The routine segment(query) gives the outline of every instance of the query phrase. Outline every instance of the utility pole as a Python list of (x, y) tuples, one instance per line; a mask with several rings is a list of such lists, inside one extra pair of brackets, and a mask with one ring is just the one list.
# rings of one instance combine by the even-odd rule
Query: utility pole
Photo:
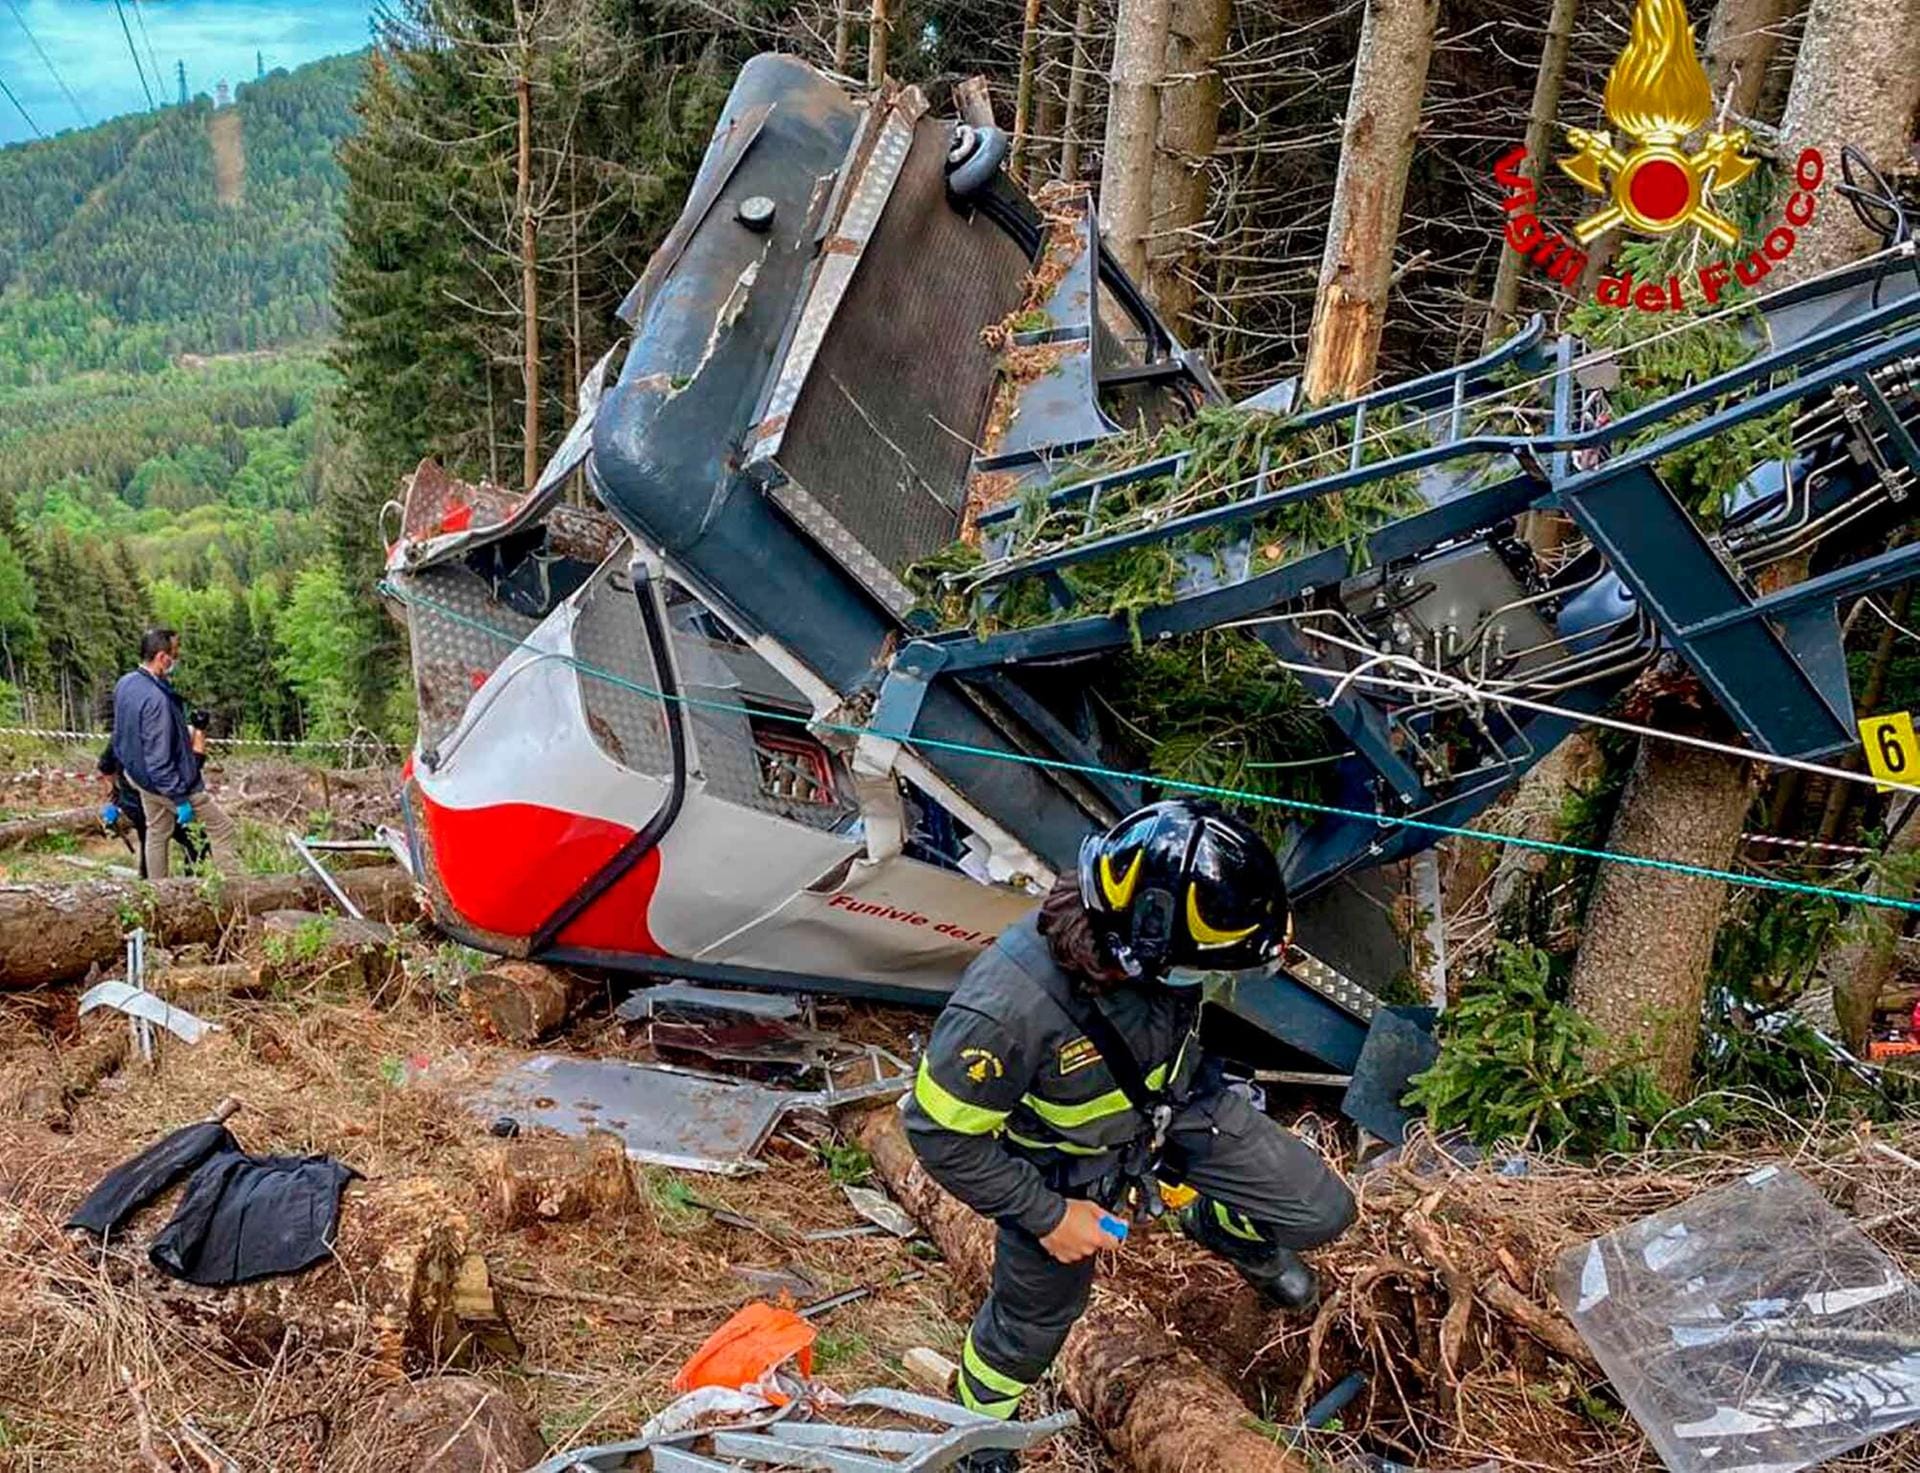
[(189, 100), (184, 64), (184, 60), (176, 60), (176, 71), (178, 82), (178, 101), (180, 105), (185, 106)]
[(256, 49), (256, 79), (260, 80), (265, 78), (266, 72), (264, 65), (264, 56), (262, 50)]

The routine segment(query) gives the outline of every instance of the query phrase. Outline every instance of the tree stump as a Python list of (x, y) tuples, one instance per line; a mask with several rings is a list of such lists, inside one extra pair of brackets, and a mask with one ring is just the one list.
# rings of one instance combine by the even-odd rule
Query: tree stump
[(462, 987), (462, 1004), (480, 1029), (494, 1038), (524, 1046), (531, 1045), (557, 1032), (592, 992), (592, 986), (564, 972), (535, 962), (504, 959), (467, 978)]
[(503, 1391), (471, 1376), (432, 1376), (391, 1389), (355, 1409), (351, 1424), (331, 1460), (343, 1467), (432, 1469), (432, 1473), (518, 1473), (546, 1458), (546, 1447), (524, 1412)]
[(471, 1225), (439, 1184), (429, 1178), (400, 1178), (350, 1184), (342, 1201), (334, 1258), (305, 1272), (228, 1289), (207, 1289), (165, 1280), (156, 1293), (186, 1319), (216, 1326), (241, 1353), (269, 1361), (290, 1330), (305, 1344), (356, 1349), (399, 1375), (428, 1365), (468, 1364), (480, 1342), (498, 1346), (505, 1319), (494, 1297), (484, 1262), (473, 1249)]
[(542, 1137), (508, 1141), (482, 1151), (479, 1168), (490, 1189), (493, 1215), (502, 1227), (515, 1228), (538, 1222), (583, 1220), (591, 1216), (625, 1214), (638, 1209), (639, 1198), (634, 1175), (621, 1140), (611, 1132), (595, 1131), (580, 1139)]

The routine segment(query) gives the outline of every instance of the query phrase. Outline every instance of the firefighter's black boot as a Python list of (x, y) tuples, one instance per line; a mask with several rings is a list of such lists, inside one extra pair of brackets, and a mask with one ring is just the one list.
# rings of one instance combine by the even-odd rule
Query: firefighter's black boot
[(983, 1450), (968, 1454), (952, 1465), (953, 1473), (1019, 1473), (1019, 1454), (1008, 1450)]
[(1271, 1307), (1297, 1313), (1312, 1307), (1318, 1297), (1317, 1274), (1291, 1249), (1275, 1244), (1256, 1222), (1213, 1199), (1202, 1197), (1183, 1207), (1178, 1218), (1187, 1236), (1230, 1262)]

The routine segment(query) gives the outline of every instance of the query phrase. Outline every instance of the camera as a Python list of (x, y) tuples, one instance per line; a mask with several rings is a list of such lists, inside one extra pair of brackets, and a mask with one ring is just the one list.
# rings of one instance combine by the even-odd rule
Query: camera
[(195, 707), (190, 710), (188, 719), (190, 727), (205, 731), (210, 728), (211, 714), (206, 707)]

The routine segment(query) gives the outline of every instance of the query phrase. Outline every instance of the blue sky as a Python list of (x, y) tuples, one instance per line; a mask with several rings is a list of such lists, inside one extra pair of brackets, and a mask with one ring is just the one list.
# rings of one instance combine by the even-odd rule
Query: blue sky
[[(239, 83), (254, 77), (256, 51), (263, 52), (268, 71), (359, 48), (368, 43), (369, 0), (120, 0), (156, 101), (172, 102), (177, 96), (176, 62), (185, 61), (190, 92), (211, 94), (218, 79)], [(113, 0), (0, 0), (0, 79), (47, 135), (94, 121), (147, 107), (147, 103)], [(20, 112), (0, 94), (0, 145), (34, 136)], [(79, 111), (63, 92), (54, 71), (72, 93)], [(34, 39), (52, 62), (52, 72), (33, 45)], [(161, 74), (157, 83), (151, 74), (155, 61)]]

